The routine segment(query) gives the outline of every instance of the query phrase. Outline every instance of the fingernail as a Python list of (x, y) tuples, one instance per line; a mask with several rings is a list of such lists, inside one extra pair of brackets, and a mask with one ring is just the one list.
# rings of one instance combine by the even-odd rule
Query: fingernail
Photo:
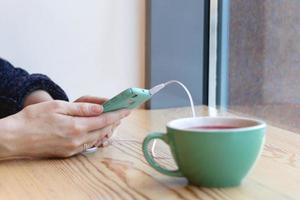
[(91, 106), (91, 108), (92, 112), (96, 114), (98, 114), (102, 113), (103, 109), (103, 106), (101, 105), (95, 105), (97, 104)]

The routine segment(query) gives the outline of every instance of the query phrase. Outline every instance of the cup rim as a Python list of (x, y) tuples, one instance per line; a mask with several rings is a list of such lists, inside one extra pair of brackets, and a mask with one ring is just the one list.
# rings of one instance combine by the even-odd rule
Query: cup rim
[[(264, 128), (266, 127), (266, 123), (264, 121), (257, 119), (245, 117), (225, 116), (201, 116), (199, 117), (193, 117), (181, 118), (169, 121), (167, 124), (167, 128), (175, 130), (178, 130), (188, 132), (234, 132), (240, 132), (254, 130)], [(189, 128), (182, 128), (176, 127), (172, 124), (181, 121), (187, 120), (191, 120), (208, 119), (208, 118), (211, 119), (213, 118), (218, 119), (227, 119), (238, 120), (255, 122), (257, 124), (256, 125), (244, 127), (235, 128), (217, 129), (208, 129), (202, 128), (204, 129), (199, 128), (195, 129)]]

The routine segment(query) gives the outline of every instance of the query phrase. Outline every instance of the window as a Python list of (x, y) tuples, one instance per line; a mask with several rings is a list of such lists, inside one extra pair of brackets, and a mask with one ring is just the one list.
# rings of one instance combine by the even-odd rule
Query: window
[(300, 132), (300, 36), (300, 14), (298, 10), (300, 6), (300, 1), (287, 0), (285, 1), (274, 1), (270, 0), (264, 1), (257, 0), (251, 1), (231, 0), (229, 16), (229, 37), (227, 42), (229, 47), (227, 68), (227, 95), (222, 97), (227, 99), (227, 108), (232, 111), (244, 114), (257, 116), (264, 119), (270, 123), (296, 132)]
[[(209, 23), (208, 11), (209, 1), (203, 0), (149, 0), (147, 3), (147, 46), (146, 44), (147, 58), (146, 64), (147, 72), (147, 80), (146, 87), (150, 88), (155, 85), (173, 79), (181, 81), (188, 87), (194, 98), (194, 102), (198, 105), (207, 104), (207, 78), (208, 56), (208, 45)], [(184, 106), (188, 106), (189, 102), (184, 90), (175, 85), (171, 85), (163, 92), (159, 93), (153, 97), (148, 105), (149, 108), (160, 108)]]

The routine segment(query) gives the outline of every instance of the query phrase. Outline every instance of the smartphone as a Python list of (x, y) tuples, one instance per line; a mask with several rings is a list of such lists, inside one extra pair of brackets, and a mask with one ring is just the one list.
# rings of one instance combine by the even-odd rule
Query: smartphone
[(150, 91), (146, 89), (136, 88), (128, 88), (109, 100), (103, 104), (104, 112), (108, 112), (117, 110), (122, 109), (133, 109), (138, 107), (145, 102), (151, 98), (151, 96)]

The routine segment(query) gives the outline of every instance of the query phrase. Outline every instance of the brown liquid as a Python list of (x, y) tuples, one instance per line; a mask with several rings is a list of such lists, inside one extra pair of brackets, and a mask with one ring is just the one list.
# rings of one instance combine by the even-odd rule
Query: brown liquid
[(200, 126), (190, 127), (187, 129), (197, 129), (195, 130), (200, 129), (198, 130), (202, 129), (200, 130), (206, 129), (210, 130), (211, 129), (228, 129), (241, 128), (236, 126), (219, 125), (213, 125), (211, 126)]

